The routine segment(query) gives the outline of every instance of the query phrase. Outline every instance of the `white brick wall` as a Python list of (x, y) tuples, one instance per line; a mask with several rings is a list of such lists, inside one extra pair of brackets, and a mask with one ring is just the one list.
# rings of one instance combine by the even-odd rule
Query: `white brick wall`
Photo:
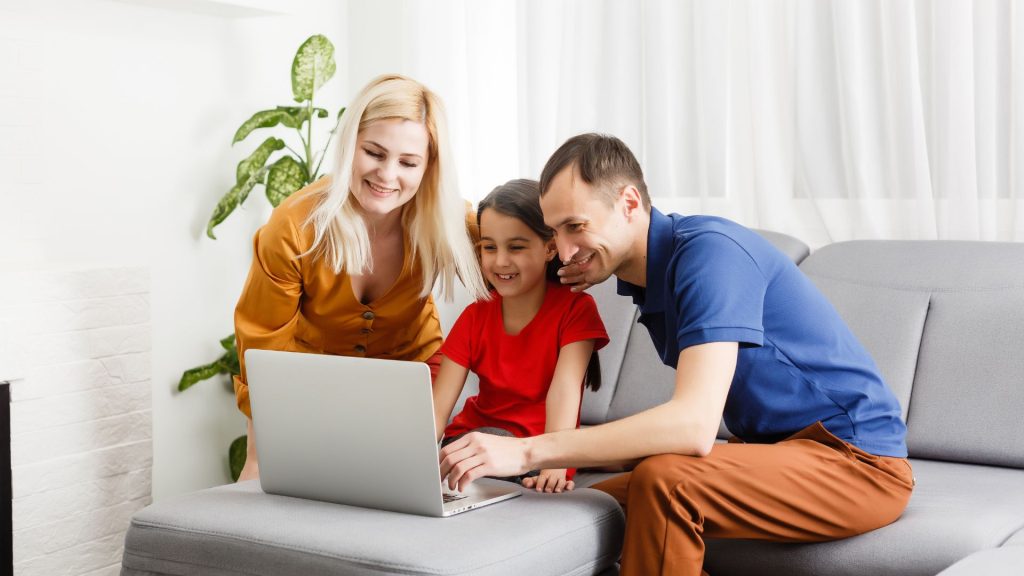
[[(1, 358), (10, 370), (17, 370), (11, 389), (14, 569), (17, 576), (111, 576), (119, 573), (125, 531), (131, 516), (150, 502), (152, 467), (152, 408), (150, 376), (149, 270), (143, 268), (106, 268), (102, 269), (30, 271), (5, 274), (0, 286), (0, 329), (6, 330), (2, 342), (12, 344)], [(6, 368), (0, 361), (0, 378)]]

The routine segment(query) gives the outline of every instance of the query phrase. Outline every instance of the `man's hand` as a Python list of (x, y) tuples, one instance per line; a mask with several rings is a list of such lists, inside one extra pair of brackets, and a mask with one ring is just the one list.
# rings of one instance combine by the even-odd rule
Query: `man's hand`
[(549, 469), (541, 470), (540, 475), (536, 477), (527, 477), (522, 480), (522, 485), (527, 489), (534, 488), (537, 492), (559, 493), (573, 490), (575, 485), (573, 480), (566, 480), (566, 469)]
[(513, 476), (522, 474), (529, 470), (527, 459), (527, 440), (519, 438), (498, 436), (474, 432), (468, 434), (444, 447), (439, 454), (440, 462), (440, 474), (442, 479), (446, 478), (449, 489), (463, 491), (472, 481), (485, 476)]
[(557, 271), (562, 284), (571, 285), (571, 292), (582, 292), (593, 285), (588, 283), (584, 280), (584, 274), (580, 272), (578, 264), (571, 263), (564, 266)]

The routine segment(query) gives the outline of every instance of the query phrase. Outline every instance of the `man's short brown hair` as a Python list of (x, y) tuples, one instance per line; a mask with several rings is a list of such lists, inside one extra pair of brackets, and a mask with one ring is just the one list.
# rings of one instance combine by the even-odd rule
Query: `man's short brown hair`
[(540, 192), (542, 197), (546, 193), (554, 177), (566, 167), (576, 166), (583, 181), (592, 186), (609, 205), (613, 203), (617, 197), (619, 187), (632, 184), (639, 191), (644, 208), (649, 212), (651, 204), (641, 167), (633, 154), (623, 142), (614, 136), (595, 133), (586, 133), (572, 137), (556, 150), (548, 160), (541, 174), (540, 181)]

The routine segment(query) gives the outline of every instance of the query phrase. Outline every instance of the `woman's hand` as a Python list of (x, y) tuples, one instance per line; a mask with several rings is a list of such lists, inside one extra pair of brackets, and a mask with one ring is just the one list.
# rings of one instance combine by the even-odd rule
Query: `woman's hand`
[(575, 485), (574, 481), (570, 480), (566, 480), (566, 469), (542, 469), (538, 477), (528, 477), (523, 479), (522, 483), (525, 488), (534, 489), (539, 492), (558, 493), (565, 491), (570, 491), (574, 489)]

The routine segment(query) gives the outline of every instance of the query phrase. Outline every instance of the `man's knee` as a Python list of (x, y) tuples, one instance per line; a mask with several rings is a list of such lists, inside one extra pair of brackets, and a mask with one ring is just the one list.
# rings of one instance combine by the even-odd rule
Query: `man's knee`
[(672, 516), (691, 524), (699, 526), (702, 522), (702, 514), (698, 503), (692, 499), (688, 493), (695, 486), (694, 478), (702, 476), (698, 457), (675, 455), (660, 455), (647, 458), (638, 465), (631, 474), (628, 498), (630, 513), (649, 514), (660, 516)]
[(629, 488), (630, 494), (636, 493), (647, 494), (657, 494), (666, 495), (673, 490), (679, 479), (681, 466), (685, 466), (685, 456), (673, 455), (666, 454), (653, 456), (646, 458), (637, 465), (631, 474)]

